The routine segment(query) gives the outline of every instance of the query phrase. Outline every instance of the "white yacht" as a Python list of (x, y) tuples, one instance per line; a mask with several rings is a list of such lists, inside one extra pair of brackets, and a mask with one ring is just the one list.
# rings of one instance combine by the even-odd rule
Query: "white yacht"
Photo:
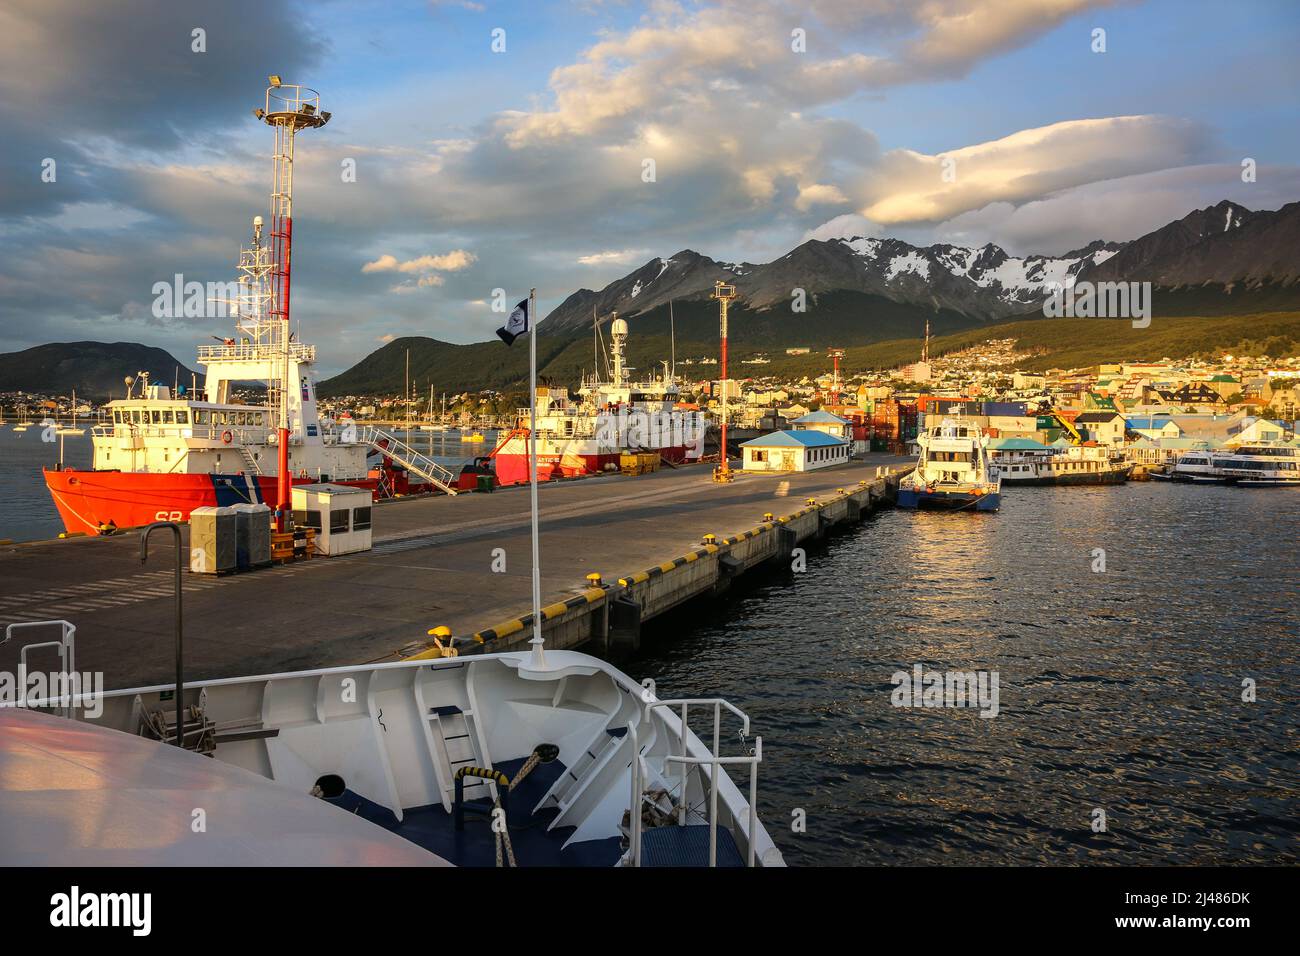
[(1184, 454), (1173, 467), (1174, 479), (1199, 483), (1233, 484), (1250, 487), (1300, 486), (1300, 449), (1293, 445), (1251, 445), (1241, 447), (1233, 451), (1197, 451)]
[(943, 418), (938, 426), (927, 426), (918, 437), (920, 452), (916, 469), (900, 480), (896, 501), (899, 507), (935, 510), (962, 510), (995, 511), (1000, 505), (1001, 478), (991, 469), (988, 448), (989, 440), (975, 422), (958, 415)]

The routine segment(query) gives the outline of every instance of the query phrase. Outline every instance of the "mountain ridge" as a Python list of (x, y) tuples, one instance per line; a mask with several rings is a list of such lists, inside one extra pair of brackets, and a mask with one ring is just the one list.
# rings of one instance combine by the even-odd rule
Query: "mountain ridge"
[(1042, 302), (1053, 285), (1077, 281), (1150, 281), (1161, 287), (1216, 284), (1230, 294), (1239, 289), (1256, 290), (1270, 285), (1295, 286), (1300, 282), (1300, 201), (1273, 211), (1254, 212), (1226, 199), (1125, 243), (1099, 239), (1065, 254), (1012, 256), (997, 245), (963, 246), (941, 242), (920, 248), (897, 238), (854, 237), (806, 241), (769, 263), (724, 263), (687, 248), (667, 258), (655, 257), (600, 290), (578, 289), (539, 323), (539, 332), (551, 334), (590, 327), (593, 312), (602, 317), (616, 310), (625, 318), (634, 318), (681, 299), (707, 299), (717, 279), (736, 285), (740, 303), (758, 313), (792, 303), (797, 288), (807, 296), (832, 292), (855, 292), (887, 299), (923, 312), (946, 309), (967, 317), (972, 325), (1028, 314)]

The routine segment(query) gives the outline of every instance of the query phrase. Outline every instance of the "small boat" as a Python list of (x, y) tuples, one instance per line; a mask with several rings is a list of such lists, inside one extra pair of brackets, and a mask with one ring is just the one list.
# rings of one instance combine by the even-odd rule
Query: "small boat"
[(918, 437), (920, 452), (916, 468), (899, 482), (897, 506), (922, 510), (954, 510), (995, 511), (1000, 507), (1001, 479), (992, 473), (989, 461), (988, 439), (976, 424), (958, 414), (954, 417), (945, 417), (939, 425), (927, 428)]
[(483, 433), (475, 431), (476, 432), (461, 434), (460, 441), (468, 443), (484, 443), (486, 439)]

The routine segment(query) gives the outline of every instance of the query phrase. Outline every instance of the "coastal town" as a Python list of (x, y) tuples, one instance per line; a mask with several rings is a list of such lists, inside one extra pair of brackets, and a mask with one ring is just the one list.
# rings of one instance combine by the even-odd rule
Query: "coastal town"
[[(735, 445), (785, 431), (821, 431), (845, 442), (845, 457), (872, 452), (915, 454), (917, 437), (929, 421), (957, 412), (971, 417), (990, 440), (991, 455), (1046, 451), (1067, 446), (1096, 446), (1141, 467), (1170, 466), (1188, 451), (1229, 450), (1256, 444), (1296, 445), (1296, 427), (1300, 412), (1300, 359), (1224, 355), (1217, 361), (1167, 359), (1156, 362), (1115, 362), (1082, 368), (1023, 371), (1018, 366), (1028, 357), (1013, 339), (993, 339), (956, 352), (929, 358), (886, 371), (852, 371), (835, 368), (837, 350), (829, 350), (825, 374), (786, 379), (771, 374), (724, 379), (698, 378), (698, 373), (718, 370), (706, 357), (678, 364), (676, 408), (706, 414), (714, 453), (725, 402), (730, 451), (752, 469), (756, 464)], [(351, 395), (318, 398), (322, 422), (382, 423), (394, 429), (503, 434), (516, 426), (523, 397), (491, 390), (437, 396)], [(95, 402), (69, 395), (0, 392), (0, 427), (105, 425), (107, 401)], [(265, 405), (265, 388), (245, 387), (232, 390), (231, 402), (252, 406)], [(808, 461), (809, 468), (840, 463), (839, 454)], [(741, 362), (744, 371), (758, 371), (751, 363)]]

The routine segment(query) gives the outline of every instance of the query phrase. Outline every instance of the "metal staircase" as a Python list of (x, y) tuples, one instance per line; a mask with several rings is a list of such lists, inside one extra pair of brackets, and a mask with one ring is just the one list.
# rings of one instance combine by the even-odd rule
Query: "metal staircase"
[(261, 475), (261, 470), (257, 461), (250, 450), (246, 445), (240, 444), (239, 449), (246, 466), (246, 473), (252, 475)]
[(412, 473), (430, 483), (448, 495), (457, 495), (456, 476), (453, 472), (417, 450), (390, 433), (372, 425), (357, 429), (358, 441), (400, 464)]

